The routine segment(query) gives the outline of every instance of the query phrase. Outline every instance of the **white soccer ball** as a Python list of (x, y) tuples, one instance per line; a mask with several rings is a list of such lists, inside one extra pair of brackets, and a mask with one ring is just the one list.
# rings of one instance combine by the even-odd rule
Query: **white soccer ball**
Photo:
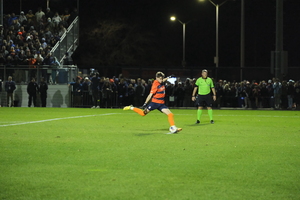
[(170, 132), (172, 133), (176, 133), (177, 131), (177, 127), (175, 126), (171, 126), (169, 129)]

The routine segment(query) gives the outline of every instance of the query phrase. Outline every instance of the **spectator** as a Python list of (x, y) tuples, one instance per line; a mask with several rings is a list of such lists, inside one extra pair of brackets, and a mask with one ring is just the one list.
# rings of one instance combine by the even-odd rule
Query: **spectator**
[(66, 52), (64, 57), (63, 60), (63, 65), (70, 65), (71, 64), (70, 59), (71, 59), (68, 52)]
[[(15, 82), (12, 80), (12, 76), (9, 76), (8, 79), (5, 84), (5, 90), (7, 94), (7, 102), (6, 102), (8, 107), (13, 107), (14, 103), (14, 91), (16, 88)], [(10, 103), (9, 101), (10, 99)]]
[(13, 21), (18, 19), (18, 17), (14, 14), (16, 13), (12, 13), (11, 16), (9, 13), (8, 18), (8, 27), (12, 26), (13, 25)]
[(58, 36), (61, 37), (62, 37), (63, 34), (66, 33), (66, 28), (61, 24), (59, 25)]
[(274, 108), (274, 93), (273, 84), (272, 80), (268, 80), (268, 83), (266, 87), (268, 90), (268, 96), (270, 97), (269, 100), (269, 105), (268, 107)]
[(82, 82), (82, 87), (83, 103), (83, 107), (86, 107), (91, 104), (89, 104), (90, 102), (90, 95), (89, 90), (90, 92), (90, 86), (91, 82), (89, 78), (87, 77), (85, 77), (83, 83)]
[(27, 60), (29, 67), (29, 73), (30, 77), (36, 77), (36, 65), (37, 61), (34, 57), (34, 56), (29, 53), (31, 52), (28, 52), (28, 56)]
[(21, 35), (23, 40), (24, 40), (24, 37), (26, 33), (24, 26), (21, 26), (19, 31), (18, 34)]
[(27, 14), (26, 15), (27, 20), (28, 24), (28, 26), (33, 26), (35, 23), (35, 16), (32, 11), (33, 10), (29, 10)]
[(68, 19), (70, 16), (69, 9), (67, 8), (65, 8), (64, 13), (62, 18), (68, 20)]
[(252, 92), (252, 98), (255, 104), (255, 108), (259, 108), (260, 106), (261, 96), (261, 92), (259, 87), (256, 83)]
[(36, 21), (36, 22), (40, 23), (38, 22), (42, 22), (41, 21), (45, 15), (45, 13), (43, 12), (41, 7), (39, 7), (37, 12), (35, 13)]
[(70, 17), (68, 19), (68, 23), (71, 24), (78, 15), (78, 11), (77, 8), (74, 8), (71, 14), (70, 13)]
[(103, 107), (103, 103), (102, 101), (103, 97), (102, 99), (103, 95), (102, 90), (104, 84), (105, 78), (106, 77), (100, 77), (98, 85), (98, 91), (100, 102), (100, 107)]
[(68, 28), (69, 24), (68, 22), (68, 18), (64, 17), (60, 23), (59, 24), (59, 25), (63, 25), (63, 27)]
[(260, 85), (261, 95), (261, 104), (263, 108), (269, 107), (270, 96), (269, 95), (266, 82), (264, 81), (262, 81)]
[(193, 89), (193, 87), (191, 83), (192, 80), (188, 78), (187, 78), (184, 85), (184, 95), (183, 106), (186, 107), (192, 107), (194, 104), (192, 100), (191, 101), (191, 96)]
[(77, 77), (76, 80), (76, 82), (72, 82), (68, 84), (69, 87), (72, 86), (72, 91), (73, 103), (73, 107), (80, 107), (82, 104), (82, 88), (81, 79)]
[(109, 81), (112, 91), (112, 98), (111, 96), (112, 100), (112, 105), (117, 106), (117, 86), (114, 80), (115, 79), (110, 79), (110, 81)]
[(3, 55), (2, 51), (1, 50), (0, 57), (0, 65), (4, 65), (6, 62), (6, 60), (4, 56)]
[(48, 45), (45, 38), (42, 38), (41, 48), (42, 47), (44, 49), (46, 49)]
[(37, 65), (41, 65), (43, 63), (44, 59), (41, 55), (41, 53), (42, 52), (38, 51), (35, 59), (36, 59), (36, 63)]
[(288, 108), (286, 109), (292, 109), (293, 105), (293, 100), (295, 93), (294, 81), (293, 80), (289, 80), (288, 85), (287, 93), (288, 103)]
[(125, 78), (122, 78), (119, 83), (118, 86), (118, 91), (117, 89), (118, 95), (118, 99), (119, 107), (123, 107), (125, 105), (127, 96), (128, 96), (128, 87), (124, 79)]
[(280, 99), (281, 103), (281, 108), (283, 109), (287, 109), (288, 107), (288, 100), (287, 96), (288, 86), (287, 81), (283, 80), (285, 81), (282, 81), (281, 95)]
[(33, 101), (34, 108), (35, 107), (37, 107), (36, 100), (37, 94), (39, 91), (39, 87), (37, 83), (35, 82), (35, 78), (32, 78), (30, 82), (28, 84), (27, 88), (27, 92), (29, 96), (28, 103), (28, 107), (31, 107)]
[(13, 67), (13, 57), (10, 55), (8, 55), (6, 60), (7, 62), (6, 61), (7, 74), (12, 76), (13, 74), (13, 70), (14, 72)]
[[(153, 80), (152, 79), (148, 79), (147, 83), (144, 83), (145, 85), (144, 84), (145, 88), (145, 94), (147, 94), (149, 94), (152, 86), (152, 82)], [(147, 96), (145, 95), (144, 98), (145, 98), (144, 101), (146, 100)]]
[(22, 25), (25, 25), (23, 24), (27, 23), (27, 18), (22, 10), (20, 13), (19, 19), (19, 23)]
[(274, 93), (275, 109), (279, 109), (280, 107), (280, 100), (281, 92), (282, 84), (280, 83), (278, 78), (275, 78), (274, 84), (273, 85)]
[(45, 78), (43, 77), (42, 76), (39, 88), (40, 95), (42, 107), (46, 107), (46, 103), (47, 95), (48, 86), (46, 82), (45, 83)]
[(238, 83), (234, 81), (232, 84), (230, 84), (232, 96), (231, 103), (232, 107), (238, 107), (238, 92), (237, 88), (239, 87), (239, 83)]
[(38, 32), (38, 33), (45, 29), (45, 25), (44, 20), (43, 18), (45, 17), (41, 18), (38, 22), (37, 20), (36, 29)]
[(100, 108), (100, 104), (99, 93), (98, 88), (100, 79), (99, 74), (100, 73), (96, 72), (92, 74), (91, 83), (91, 87), (93, 102), (93, 107), (91, 108)]
[(135, 91), (135, 90), (132, 83), (131, 82), (128, 86), (128, 91), (127, 104), (132, 105), (134, 103)]
[(143, 104), (143, 100), (144, 96), (145, 88), (142, 84), (142, 81), (139, 77), (137, 80), (137, 86), (135, 92), (135, 98), (136, 102), (135, 105), (140, 106), (144, 105)]
[(48, 30), (49, 30), (53, 31), (54, 29), (54, 24), (51, 19), (52, 18), (47, 18), (47, 20), (44, 26), (45, 30), (48, 28)]
[(165, 93), (166, 92), (165, 98), (166, 106), (170, 107), (173, 106), (174, 106), (174, 99), (175, 85), (173, 84), (167, 84), (166, 87)]
[(237, 83), (236, 86), (237, 97), (238, 103), (238, 107), (244, 107), (244, 103), (245, 93), (243, 91), (244, 87), (244, 83), (242, 81), (241, 83)]
[(102, 101), (103, 107), (111, 107), (112, 105), (112, 93), (113, 91), (110, 83), (108, 78), (106, 79), (105, 79), (102, 89)]
[(57, 31), (58, 30), (59, 24), (62, 20), (57, 11), (52, 19), (53, 24), (54, 22), (54, 27)]
[[(46, 27), (45, 30), (45, 32), (44, 33), (46, 42), (53, 44), (50, 46), (54, 46), (54, 45), (56, 42), (55, 38), (54, 38), (52, 33), (49, 28), (50, 27)], [(51, 43), (51, 40), (53, 40), (55, 41)]]
[(23, 39), (21, 35), (22, 34), (18, 35), (17, 35), (16, 39), (15, 44), (21, 47), (25, 46), (24, 45)]
[(6, 61), (5, 57), (6, 59), (9, 54), (9, 51), (6, 49), (9, 47), (5, 46), (2, 46), (2, 50), (1, 51), (3, 56), (5, 60), (6, 63)]
[(16, 20), (13, 20), (11, 27), (12, 29), (13, 27), (13, 32), (11, 33), (16, 34), (17, 33), (21, 26), (21, 25), (18, 19), (14, 19)]
[(294, 86), (295, 87), (294, 102), (294, 107), (295, 109), (299, 109), (300, 107), (300, 82), (298, 81), (297, 81)]
[(229, 103), (231, 103), (231, 89), (228, 83), (227, 82), (224, 86), (223, 95), (224, 104), (222, 106), (229, 107), (233, 106)]
[(48, 19), (50, 18), (50, 20), (54, 17), (54, 13), (52, 12), (50, 8), (47, 8), (45, 14), (45, 18)]
[(183, 82), (178, 82), (178, 84), (174, 92), (174, 94), (176, 97), (176, 104), (174, 104), (178, 107), (182, 107), (183, 106), (183, 102), (185, 93), (182, 83)]
[[(223, 85), (223, 80), (220, 80), (214, 84), (215, 86), (216, 97), (216, 101), (213, 102), (213, 107), (215, 107), (220, 108), (223, 103), (224, 90)], [(194, 80), (192, 80), (192, 83), (194, 83)], [(191, 105), (194, 106), (194, 105), (195, 104)]]

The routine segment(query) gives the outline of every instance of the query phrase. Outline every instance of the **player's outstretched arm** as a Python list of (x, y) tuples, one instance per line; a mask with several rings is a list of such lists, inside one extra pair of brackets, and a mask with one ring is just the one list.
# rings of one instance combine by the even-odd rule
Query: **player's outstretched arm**
[(144, 104), (147, 104), (152, 98), (153, 94), (151, 93), (150, 92), (146, 99)]
[(175, 76), (173, 75), (171, 75), (163, 79), (163, 82), (165, 82), (170, 78)]

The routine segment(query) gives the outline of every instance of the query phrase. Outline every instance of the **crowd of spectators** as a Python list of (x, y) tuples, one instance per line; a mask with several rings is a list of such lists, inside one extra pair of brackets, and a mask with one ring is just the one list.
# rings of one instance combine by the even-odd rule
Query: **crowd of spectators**
[[(274, 78), (268, 81), (263, 80), (259, 82), (254, 80), (250, 81), (245, 80), (241, 82), (221, 80), (214, 81), (217, 96), (217, 100), (213, 103), (215, 108), (227, 107), (250, 109), (264, 108), (283, 109), (300, 109), (300, 82), (292, 80), (281, 80)], [(88, 77), (78, 76), (74, 82), (70, 83), (72, 87), (73, 101), (73, 107), (109, 108), (116, 107), (120, 108), (129, 105), (142, 106), (151, 88), (153, 79), (145, 80), (141, 78), (133, 79), (126, 78), (121, 75), (112, 78), (104, 77), (100, 77), (98, 73), (93, 73)], [(179, 77), (174, 84), (167, 83), (166, 88), (166, 98), (165, 96), (166, 105), (170, 107), (195, 107), (194, 103), (191, 99), (194, 86), (196, 79), (187, 78), (183, 81)]]
[[(51, 65), (55, 63), (55, 59), (50, 52), (53, 47), (65, 32), (71, 22), (75, 19), (78, 14), (75, 8), (70, 14), (69, 9), (65, 9), (63, 13), (54, 12), (48, 7), (44, 12), (42, 8), (38, 8), (35, 12), (31, 10), (27, 12), (21, 11), (19, 15), (12, 13), (4, 16), (4, 24), (0, 26), (0, 66), (7, 66), (7, 75), (13, 75), (14, 71), (13, 68), (22, 65), (30, 66), (28, 68), (34, 68), (38, 65)], [(35, 77), (35, 74), (30, 74), (30, 77)]]

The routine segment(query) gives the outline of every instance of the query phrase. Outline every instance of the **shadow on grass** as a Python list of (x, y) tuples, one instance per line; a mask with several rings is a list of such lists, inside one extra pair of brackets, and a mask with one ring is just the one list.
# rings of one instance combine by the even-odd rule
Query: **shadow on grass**
[(166, 133), (164, 134), (168, 133), (168, 130), (164, 129), (156, 129), (154, 130), (141, 130), (141, 133), (137, 133), (133, 135), (138, 136), (147, 136), (152, 135)]
[(147, 136), (152, 135), (154, 134), (146, 133), (139, 133), (137, 134), (133, 134), (136, 136)]

